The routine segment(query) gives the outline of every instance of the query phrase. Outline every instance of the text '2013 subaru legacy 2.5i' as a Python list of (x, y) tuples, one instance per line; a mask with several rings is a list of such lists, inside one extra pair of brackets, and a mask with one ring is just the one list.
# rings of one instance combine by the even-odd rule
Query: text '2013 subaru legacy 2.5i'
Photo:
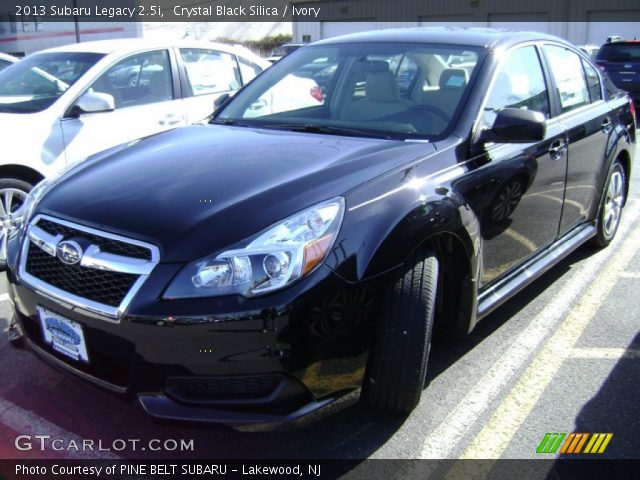
[[(274, 65), (219, 109), (211, 125), (193, 126), (150, 137), (113, 154), (107, 152), (38, 187), (28, 197), (21, 226), (8, 241), (8, 275), (17, 328), (35, 353), (49, 362), (112, 391), (134, 393), (148, 414), (161, 418), (230, 423), (268, 423), (298, 419), (339, 399), (360, 397), (371, 406), (409, 413), (417, 404), (423, 389), (432, 330), (468, 332), (476, 322), (587, 240), (605, 247), (616, 233), (627, 194), (636, 131), (628, 97), (609, 86), (587, 56), (560, 39), (536, 33), (507, 33), (487, 30), (407, 29), (344, 36), (305, 46)], [(309, 84), (316, 90), (316, 104), (308, 104)], [(276, 101), (279, 95), (299, 96), (302, 100)]]

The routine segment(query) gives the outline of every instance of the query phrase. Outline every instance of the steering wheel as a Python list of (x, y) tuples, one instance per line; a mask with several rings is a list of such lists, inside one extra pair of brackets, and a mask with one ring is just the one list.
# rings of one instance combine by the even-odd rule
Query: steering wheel
[(450, 116), (440, 109), (432, 105), (424, 104), (419, 104), (411, 107), (410, 110), (419, 111), (424, 111), (432, 114), (436, 116), (443, 121), (445, 125), (449, 123), (450, 119)]

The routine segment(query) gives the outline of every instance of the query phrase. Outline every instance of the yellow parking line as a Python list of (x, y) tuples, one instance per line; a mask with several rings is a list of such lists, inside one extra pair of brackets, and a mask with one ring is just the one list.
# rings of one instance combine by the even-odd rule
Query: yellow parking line
[(590, 287), (541, 351), (510, 392), (500, 404), (492, 417), (463, 453), (461, 458), (498, 459), (504, 451), (564, 362), (570, 355), (575, 343), (615, 286), (620, 275), (628, 265), (640, 247), (640, 228), (636, 228), (617, 250), (617, 254), (594, 280)]
[[(626, 214), (618, 232), (618, 240), (609, 248), (599, 252), (578, 265), (569, 279), (551, 299), (515, 338), (510, 339), (510, 344), (504, 352), (475, 382), (446, 416), (439, 421), (423, 439), (419, 458), (452, 458), (459, 448), (466, 444), (480, 418), (492, 410), (511, 382), (529, 362), (531, 357), (543, 347), (546, 340), (568, 314), (572, 307), (589, 287), (598, 274), (618, 253), (618, 244), (635, 228), (640, 217), (640, 206), (638, 200), (630, 199)], [(425, 395), (423, 403), (429, 401)], [(469, 461), (461, 464), (468, 465)]]
[(575, 348), (571, 350), (569, 357), (576, 359), (607, 359), (618, 360), (623, 358), (632, 359), (640, 358), (640, 350), (619, 348)]
[(620, 277), (624, 278), (633, 279), (640, 279), (640, 272), (622, 272), (621, 274), (620, 272)]

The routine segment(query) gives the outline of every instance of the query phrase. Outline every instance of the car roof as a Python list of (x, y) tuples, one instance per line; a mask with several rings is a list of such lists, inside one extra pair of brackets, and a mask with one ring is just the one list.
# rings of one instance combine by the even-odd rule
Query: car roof
[(605, 47), (609, 48), (613, 46), (630, 46), (628, 45), (636, 46), (640, 46), (640, 40), (617, 40), (612, 42), (608, 42), (602, 45), (601, 48)]
[(191, 40), (187, 41), (182, 40), (176, 41), (167, 40), (161, 41), (139, 38), (127, 38), (123, 39), (115, 39), (84, 42), (55, 47), (38, 52), (86, 52), (108, 54), (115, 52), (125, 53), (128, 51), (136, 51), (147, 48), (166, 48), (171, 47), (194, 48), (213, 48), (233, 53), (243, 53), (247, 51), (244, 47), (237, 45), (232, 45), (206, 41), (195, 41)]
[(557, 41), (567, 44), (567, 42), (557, 37), (539, 32), (521, 32), (504, 29), (457, 27), (417, 27), (413, 28), (404, 28), (381, 30), (344, 35), (314, 42), (314, 45), (321, 45), (357, 42), (408, 42), (445, 44), (474, 46), (488, 48), (506, 47), (526, 41), (539, 40), (550, 40)]
[(20, 59), (11, 55), (0, 52), (0, 58), (13, 62), (16, 62)]

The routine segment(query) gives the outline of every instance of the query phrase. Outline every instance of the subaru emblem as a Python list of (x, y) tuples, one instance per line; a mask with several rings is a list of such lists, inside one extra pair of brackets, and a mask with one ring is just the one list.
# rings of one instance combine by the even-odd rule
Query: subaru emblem
[(57, 258), (64, 263), (68, 265), (74, 265), (80, 262), (83, 254), (83, 251), (80, 245), (76, 242), (72, 240), (67, 240), (59, 243), (56, 249), (56, 254)]

